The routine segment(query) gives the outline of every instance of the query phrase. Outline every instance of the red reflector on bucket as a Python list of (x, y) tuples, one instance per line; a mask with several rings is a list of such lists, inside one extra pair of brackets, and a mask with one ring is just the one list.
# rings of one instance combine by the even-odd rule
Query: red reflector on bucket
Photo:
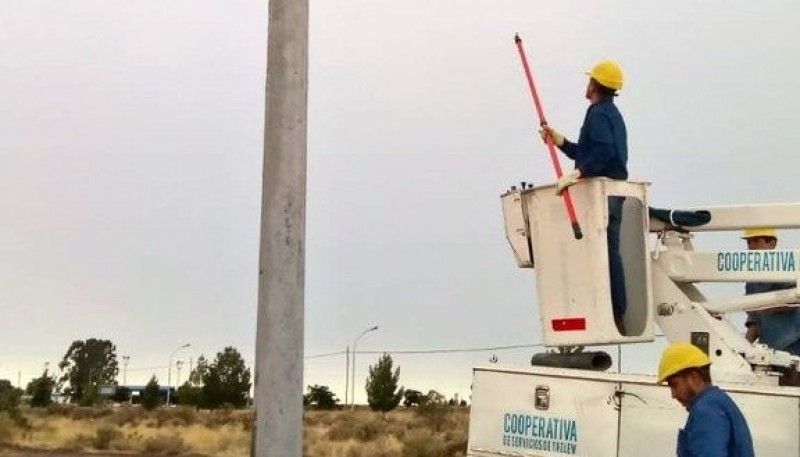
[(553, 331), (571, 331), (586, 330), (586, 319), (581, 317), (579, 318), (569, 318), (553, 319), (551, 322)]

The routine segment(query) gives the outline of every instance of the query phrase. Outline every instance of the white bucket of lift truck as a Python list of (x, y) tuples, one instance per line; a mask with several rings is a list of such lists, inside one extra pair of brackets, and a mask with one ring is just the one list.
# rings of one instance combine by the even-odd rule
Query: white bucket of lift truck
[[(649, 283), (650, 268), (647, 247), (648, 222), (646, 190), (649, 184), (596, 178), (583, 180), (570, 188), (578, 219), (583, 230), (583, 238), (578, 240), (573, 235), (563, 199), (555, 193), (555, 186), (551, 185), (524, 190), (513, 190), (502, 196), (507, 234), (520, 267), (535, 266), (542, 332), (546, 346), (598, 345), (653, 340), (652, 292)], [(627, 305), (624, 322), (627, 334), (620, 334), (614, 322), (612, 309), (607, 236), (609, 197), (624, 197), (620, 241), (620, 251), (623, 259)]]

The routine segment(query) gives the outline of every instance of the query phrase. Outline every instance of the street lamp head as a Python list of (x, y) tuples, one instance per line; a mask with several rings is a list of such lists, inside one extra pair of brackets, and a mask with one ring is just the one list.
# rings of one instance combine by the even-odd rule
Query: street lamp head
[(373, 331), (378, 330), (378, 325), (374, 325), (374, 326), (364, 329), (355, 339), (353, 344), (354, 348), (358, 341), (362, 337), (368, 333)]

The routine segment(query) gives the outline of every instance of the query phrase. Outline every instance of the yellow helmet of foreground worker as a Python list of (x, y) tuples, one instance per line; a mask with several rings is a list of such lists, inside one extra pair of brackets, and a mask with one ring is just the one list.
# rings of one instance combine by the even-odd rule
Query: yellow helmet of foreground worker
[(617, 62), (610, 60), (604, 60), (597, 63), (587, 74), (603, 86), (616, 90), (620, 90), (622, 88), (624, 79), (622, 69)]
[(760, 227), (758, 228), (749, 228), (744, 231), (742, 238), (745, 239), (757, 237), (768, 237), (777, 238), (777, 233), (775, 229), (771, 228)]
[(709, 357), (701, 350), (692, 344), (683, 342), (684, 343), (674, 343), (668, 346), (663, 352), (659, 366), (658, 379), (658, 384), (665, 382), (667, 378), (688, 368), (699, 368), (707, 366), (711, 364)]

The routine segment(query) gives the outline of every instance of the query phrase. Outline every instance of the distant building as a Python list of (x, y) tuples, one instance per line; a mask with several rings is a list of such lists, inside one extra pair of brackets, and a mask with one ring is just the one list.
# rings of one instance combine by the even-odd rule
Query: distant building
[[(133, 385), (127, 386), (113, 385), (101, 386), (100, 392), (100, 396), (113, 402), (122, 403), (126, 402), (132, 404), (139, 404), (146, 388), (146, 385)], [(170, 388), (170, 402), (173, 404), (181, 404), (175, 388)], [(159, 386), (159, 392), (162, 402), (165, 403), (168, 389), (166, 386)]]

